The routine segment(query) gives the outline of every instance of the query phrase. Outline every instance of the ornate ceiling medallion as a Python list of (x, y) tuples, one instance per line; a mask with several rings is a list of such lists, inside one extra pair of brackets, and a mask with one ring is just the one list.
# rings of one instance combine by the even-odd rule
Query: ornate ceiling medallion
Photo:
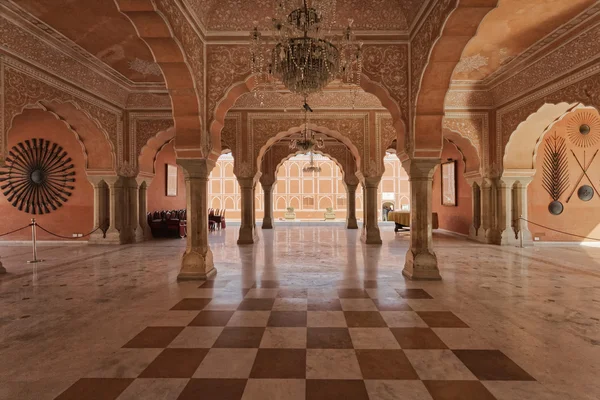
[(349, 20), (348, 26), (339, 38), (330, 31), (335, 24), (336, 0), (276, 0), (275, 14), (272, 20), (272, 31), (265, 36), (255, 27), (251, 34), (251, 69), (257, 80), (257, 88), (273, 85), (273, 78), (282, 82), (287, 89), (304, 96), (320, 91), (336, 78), (348, 83), (359, 85), (362, 66), (362, 43), (356, 43), (351, 27), (353, 21)]
[(75, 182), (74, 166), (71, 159), (61, 146), (43, 139), (32, 139), (18, 144), (10, 150), (3, 169), (0, 173), (0, 187), (7, 199), (15, 207), (22, 211), (33, 214), (45, 214), (57, 209), (67, 202), (75, 187), (69, 184)]
[(581, 148), (586, 148), (591, 147), (600, 142), (600, 118), (594, 113), (590, 111), (584, 111), (582, 112), (578, 112), (570, 118), (567, 124), (567, 134), (571, 143)]

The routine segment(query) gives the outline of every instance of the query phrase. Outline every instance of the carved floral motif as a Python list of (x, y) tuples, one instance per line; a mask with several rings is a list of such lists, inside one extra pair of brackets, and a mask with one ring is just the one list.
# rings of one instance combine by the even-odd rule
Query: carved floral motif
[(132, 154), (136, 154), (135, 158), (137, 161), (138, 152), (147, 144), (150, 139), (154, 137), (159, 133), (168, 129), (174, 126), (174, 121), (170, 118), (166, 119), (135, 119), (135, 131), (134, 135), (135, 139), (135, 148)]
[[(309, 95), (308, 102), (312, 108), (316, 110), (325, 108), (330, 109), (384, 109), (380, 101), (375, 95), (361, 91), (348, 91), (327, 90)], [(254, 92), (245, 93), (239, 97), (232, 109), (277, 109), (300, 110), (303, 100), (301, 96), (287, 92), (267, 92), (263, 99), (259, 98)]]

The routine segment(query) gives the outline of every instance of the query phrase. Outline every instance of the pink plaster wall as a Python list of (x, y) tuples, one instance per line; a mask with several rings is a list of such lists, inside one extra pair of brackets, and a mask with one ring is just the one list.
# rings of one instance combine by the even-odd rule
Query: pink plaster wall
[(162, 150), (158, 153), (155, 164), (156, 175), (148, 188), (147, 197), (148, 212), (177, 209), (183, 209), (187, 207), (186, 202), (185, 179), (183, 173), (182, 168), (178, 166), (178, 186), (177, 197), (166, 197), (166, 164), (176, 165), (176, 156), (172, 142), (164, 146)]

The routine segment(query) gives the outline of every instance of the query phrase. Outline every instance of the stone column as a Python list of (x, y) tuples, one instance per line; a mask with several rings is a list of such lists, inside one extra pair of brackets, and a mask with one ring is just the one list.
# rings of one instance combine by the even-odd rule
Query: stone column
[(357, 184), (346, 184), (347, 194), (347, 229), (358, 229), (356, 214), (356, 196)]
[(497, 181), (497, 227), (499, 235), (496, 235), (496, 244), (503, 245), (517, 245), (517, 240), (516, 233), (513, 227), (515, 218), (514, 216), (513, 203), (513, 188), (516, 182), (515, 178), (503, 177)]
[[(521, 217), (526, 220), (528, 219), (528, 186), (534, 178), (532, 177), (528, 177), (526, 178), (519, 178), (516, 189), (515, 189), (514, 193), (516, 197), (515, 202), (516, 207), (515, 218)], [(527, 222), (519, 219), (520, 220), (515, 221), (515, 228), (518, 232), (519, 237), (517, 241), (525, 246), (533, 246), (533, 239)]]
[(493, 193), (494, 193), (492, 180), (488, 178), (483, 178), (481, 186), (481, 221), (483, 240), (484, 243), (494, 243), (499, 234), (495, 228), (495, 205)]
[(261, 183), (263, 189), (264, 195), (264, 215), (263, 220), (262, 229), (273, 229), (273, 200), (272, 189), (273, 185), (269, 184)]
[(238, 245), (247, 244), (254, 244), (257, 240), (254, 217), (254, 190), (255, 184), (253, 178), (238, 178), (241, 192), (241, 223), (238, 241), (237, 240)]
[(103, 243), (112, 244), (121, 244), (121, 239), (119, 229), (121, 228), (119, 222), (118, 222), (121, 215), (121, 203), (122, 187), (118, 176), (116, 176), (103, 178), (108, 187), (109, 193), (108, 202), (109, 200), (109, 222)]
[[(105, 183), (103, 178), (99, 176), (88, 176), (88, 180), (92, 184), (94, 192), (94, 228), (95, 232), (90, 235), (89, 243), (101, 243), (105, 240), (104, 233), (107, 229), (109, 224), (109, 218), (106, 212), (108, 198), (106, 190), (109, 188)], [(96, 230), (97, 228), (101, 229)]]
[(5, 268), (3, 266), (1, 260), (0, 261), (0, 275), (2, 274), (6, 274), (7, 272)]
[(482, 225), (482, 199), (481, 180), (469, 179), (468, 182), (471, 187), (472, 193), (472, 219), (471, 224), (469, 230), (469, 238), (474, 241), (485, 242), (485, 230)]
[(121, 192), (118, 203), (118, 209), (119, 213), (117, 216), (119, 223), (120, 239), (122, 244), (136, 243), (143, 240), (143, 234), (139, 222), (139, 202), (138, 183), (134, 177), (120, 177), (116, 186), (121, 188)]
[(435, 167), (440, 164), (440, 159), (413, 159), (402, 163), (410, 178), (411, 206), (410, 246), (406, 258), (403, 274), (412, 280), (441, 280), (436, 255), (433, 250), (432, 241), (432, 186)]
[(364, 182), (363, 189), (365, 193), (365, 209), (364, 222), (365, 220), (363, 231), (361, 238), (362, 241), (367, 244), (382, 244), (380, 232), (377, 219), (378, 202), (377, 193), (381, 177), (377, 176), (375, 177), (365, 177)]
[(183, 169), (186, 185), (187, 213), (187, 246), (182, 258), (182, 266), (177, 280), (205, 280), (216, 274), (213, 259), (213, 255), (208, 243), (208, 182), (210, 173), (215, 165), (215, 161), (203, 159), (178, 159), (177, 162)]
[(151, 182), (151, 178), (138, 178), (137, 180), (139, 187), (139, 224), (141, 227), (144, 240), (150, 240), (153, 238), (151, 230), (147, 220), (147, 189)]

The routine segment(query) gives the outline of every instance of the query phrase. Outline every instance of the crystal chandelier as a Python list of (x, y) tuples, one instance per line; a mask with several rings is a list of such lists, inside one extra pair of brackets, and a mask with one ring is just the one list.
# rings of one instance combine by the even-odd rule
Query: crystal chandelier
[(331, 32), (335, 26), (336, 0), (277, 0), (270, 34), (264, 36), (256, 26), (251, 33), (251, 69), (257, 80), (256, 88), (267, 87), (273, 83), (273, 79), (280, 80), (289, 91), (305, 96), (320, 91), (335, 79), (341, 79), (344, 83), (359, 85), (362, 66), (362, 43), (356, 43), (352, 28), (352, 19), (339, 36)]
[(308, 113), (313, 111), (307, 103), (305, 98), (303, 107), (304, 111), (304, 123), (303, 134), (301, 139), (293, 139), (289, 144), (290, 149), (295, 149), (304, 153), (312, 153), (315, 149), (324, 147), (324, 140), (321, 138), (316, 138), (315, 131), (309, 128), (309, 122)]
[(310, 173), (314, 172), (319, 173), (321, 172), (321, 167), (314, 164), (314, 153), (312, 152), (310, 152), (310, 163), (309, 165), (304, 167), (303, 170), (304, 173)]

